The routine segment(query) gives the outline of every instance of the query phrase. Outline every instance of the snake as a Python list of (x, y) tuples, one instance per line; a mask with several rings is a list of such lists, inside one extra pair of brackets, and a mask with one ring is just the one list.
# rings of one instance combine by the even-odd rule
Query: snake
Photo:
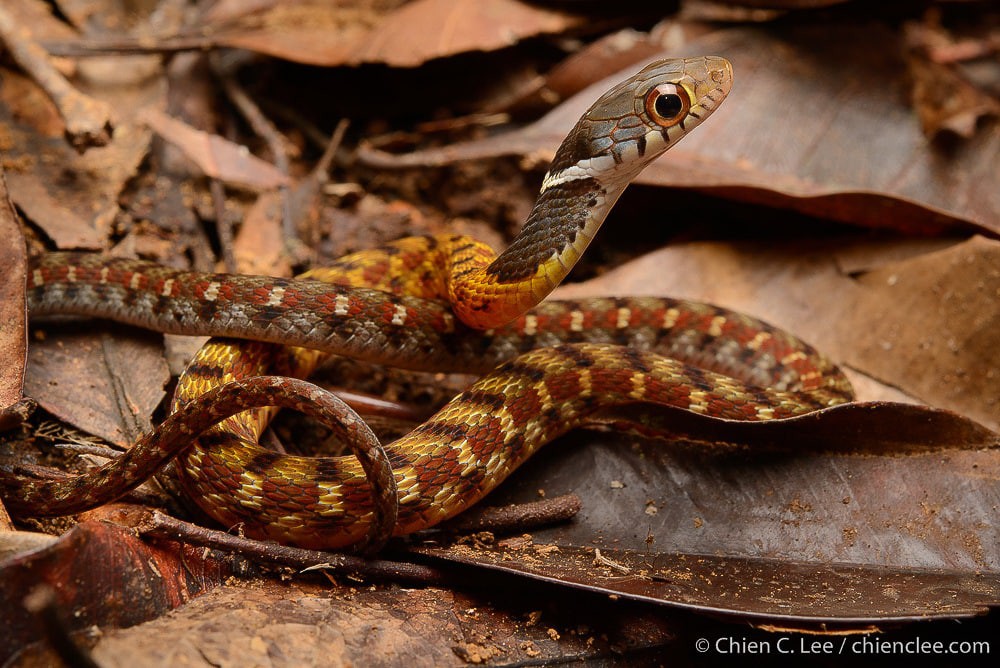
[[(175, 412), (224, 384), (261, 375), (308, 376), (327, 355), (341, 355), (411, 369), (485, 374), (421, 425), (384, 448), (396, 482), (398, 514), (392, 533), (399, 536), (436, 526), (479, 501), (544, 444), (614, 407), (630, 403), (673, 407), (725, 420), (773, 420), (799, 415), (852, 400), (851, 385), (838, 367), (802, 340), (756, 318), (712, 305), (670, 298), (638, 297), (545, 300), (573, 267), (628, 184), (646, 166), (698, 126), (724, 101), (733, 83), (732, 65), (722, 57), (656, 60), (603, 94), (580, 118), (555, 153), (534, 206), (520, 233), (499, 256), (484, 244), (463, 235), (410, 236), (377, 248), (356, 252), (293, 279), (183, 271), (144, 261), (82, 253), (48, 253), (34, 261), (27, 280), (31, 316), (59, 313), (105, 318), (171, 333), (212, 336), (178, 380), (173, 403)], [(372, 494), (359, 461), (354, 456), (309, 457), (273, 452), (257, 443), (275, 409), (261, 408), (233, 415), (188, 441), (177, 460), (182, 489), (207, 515), (224, 527), (241, 526), (248, 536), (316, 549), (340, 549), (362, 541), (374, 521)], [(85, 484), (15, 482), (0, 485), (9, 507), (43, 514), (71, 512), (98, 502)], [(73, 503), (54, 503), (57, 488)]]

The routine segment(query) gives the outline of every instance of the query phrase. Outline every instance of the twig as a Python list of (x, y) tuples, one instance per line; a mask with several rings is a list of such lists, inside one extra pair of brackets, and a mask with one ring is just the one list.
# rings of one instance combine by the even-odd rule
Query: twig
[(75, 89), (52, 64), (46, 51), (33, 39), (29, 30), (18, 25), (10, 13), (0, 5), (0, 38), (7, 46), (14, 59), (43, 89), (56, 105), (65, 125), (65, 135), (69, 143), (79, 152), (84, 152), (87, 148), (108, 145), (114, 132), (111, 117), (111, 108), (104, 102), (90, 97)]
[[(263, 138), (271, 153), (274, 164), (278, 171), (287, 177), (291, 171), (286, 150), (286, 140), (274, 125), (264, 114), (224, 65), (216, 53), (210, 59), (213, 69), (218, 77), (226, 94), (246, 120), (257, 135)], [(295, 264), (306, 255), (302, 242), (299, 240), (292, 211), (289, 186), (282, 185), (278, 188), (282, 215), (282, 227), (286, 250)]]
[(631, 574), (631, 569), (615, 561), (603, 556), (599, 548), (594, 548), (595, 556), (593, 562), (595, 566), (603, 566), (608, 567), (625, 575)]
[[(320, 159), (314, 168), (313, 173), (317, 175), (327, 175), (337, 152), (343, 141), (343, 139), (350, 124), (349, 119), (343, 118), (338, 123)], [(326, 178), (319, 178), (321, 182), (326, 180)]]
[(358, 556), (297, 548), (235, 536), (221, 531), (209, 529), (173, 518), (158, 511), (153, 511), (149, 519), (139, 527), (139, 532), (144, 535), (173, 540), (239, 554), (255, 561), (284, 565), (303, 570), (321, 569), (346, 574), (354, 574), (365, 578), (432, 585), (444, 584), (449, 581), (447, 574), (439, 569), (410, 563), (384, 560), (369, 560)]
[(529, 503), (511, 505), (503, 507), (489, 507), (481, 509), (474, 509), (461, 515), (449, 524), (449, 528), (465, 531), (489, 531), (505, 533), (520, 531), (539, 526), (544, 526), (569, 520), (581, 510), (581, 500), (576, 494), (569, 494), (561, 496)]
[(224, 267), (228, 273), (237, 273), (237, 266), (234, 251), (234, 236), (231, 219), (226, 215), (225, 202), (225, 191), (223, 183), (218, 178), (211, 178), (210, 183), (210, 190), (216, 217), (216, 228), (219, 240)]
[(328, 389), (359, 413), (370, 417), (374, 416), (407, 422), (420, 422), (427, 418), (426, 411), (419, 411), (416, 407), (395, 402), (373, 395), (354, 391), (339, 387), (332, 387)]
[(57, 449), (78, 454), (84, 454), (99, 457), (106, 459), (113, 459), (120, 455), (121, 451), (102, 445), (96, 444), (74, 443), (58, 443), (54, 445)]

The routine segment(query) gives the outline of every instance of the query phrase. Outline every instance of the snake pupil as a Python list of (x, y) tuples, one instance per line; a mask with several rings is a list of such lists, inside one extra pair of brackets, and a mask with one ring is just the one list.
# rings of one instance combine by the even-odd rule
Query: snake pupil
[(678, 94), (664, 94), (657, 97), (655, 103), (655, 110), (660, 116), (666, 119), (672, 119), (678, 115), (683, 109), (683, 102)]
[(668, 128), (683, 122), (691, 106), (690, 97), (686, 90), (678, 84), (670, 83), (663, 83), (649, 90), (646, 95), (645, 102), (645, 109), (651, 121), (663, 128)]

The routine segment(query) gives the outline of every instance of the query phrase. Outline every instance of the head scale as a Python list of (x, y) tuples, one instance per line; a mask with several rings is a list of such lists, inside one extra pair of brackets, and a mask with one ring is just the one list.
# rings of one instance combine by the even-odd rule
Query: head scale
[(718, 107), (731, 89), (733, 78), (732, 66), (723, 57), (703, 57), (654, 61), (628, 80), (619, 84), (602, 95), (581, 118), (558, 151), (549, 171), (550, 175), (574, 166), (585, 169), (598, 179), (630, 180), (647, 165), (678, 141)]

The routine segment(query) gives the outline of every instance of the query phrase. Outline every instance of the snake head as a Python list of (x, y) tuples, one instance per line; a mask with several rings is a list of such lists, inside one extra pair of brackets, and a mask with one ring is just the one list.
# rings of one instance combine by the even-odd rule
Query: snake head
[(643, 169), (710, 115), (723, 101), (731, 89), (733, 78), (732, 66), (725, 58), (714, 56), (654, 61), (632, 77), (620, 83), (601, 96), (579, 120), (559, 149), (546, 177), (547, 182), (585, 177), (594, 177), (612, 190), (618, 184), (624, 185)]
[(541, 192), (519, 235), (511, 242), (506, 251), (481, 270), (466, 268), (449, 282), (449, 292), (456, 314), (469, 326), (486, 329), (504, 325), (538, 303), (565, 278), (593, 238), (615, 201), (638, 173), (711, 114), (731, 90), (733, 75), (730, 63), (720, 56), (655, 61), (603, 94), (581, 118), (559, 148), (541, 187)]

